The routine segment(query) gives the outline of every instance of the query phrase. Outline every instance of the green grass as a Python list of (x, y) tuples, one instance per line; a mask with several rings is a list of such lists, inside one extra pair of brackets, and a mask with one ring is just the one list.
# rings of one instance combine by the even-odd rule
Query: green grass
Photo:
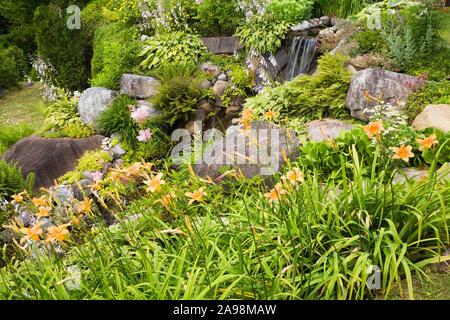
[(450, 13), (448, 12), (446, 12), (442, 21), (442, 24), (440, 30), (440, 34), (442, 38), (446, 41), (448, 47), (450, 48)]
[[(422, 277), (422, 280), (416, 275), (412, 277), (412, 281), (416, 300), (450, 300), (450, 271), (447, 267), (447, 272), (438, 271), (434, 268), (430, 268), (425, 272), (429, 278), (428, 280)], [(403, 294), (400, 293), (398, 286), (396, 286), (388, 297), (389, 300), (407, 300), (408, 298), (407, 294), (403, 290)], [(404, 289), (406, 286), (404, 279), (401, 284)]]
[(0, 96), (0, 119), (11, 124), (17, 124), (23, 122), (28, 124), (35, 129), (39, 129), (42, 125), (44, 121), (44, 117), (36, 106), (47, 104), (42, 99), (40, 93), (39, 84), (37, 83), (30, 87), (23, 87), (18, 90), (11, 90)]

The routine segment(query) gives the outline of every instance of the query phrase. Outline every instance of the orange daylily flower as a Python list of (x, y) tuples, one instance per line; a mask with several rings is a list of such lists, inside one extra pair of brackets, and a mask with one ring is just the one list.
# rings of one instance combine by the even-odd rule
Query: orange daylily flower
[(110, 180), (114, 182), (118, 183), (122, 180), (120, 180), (121, 172), (119, 169), (109, 169), (111, 170), (110, 177), (106, 180)]
[(170, 210), (170, 206), (173, 206), (174, 202), (173, 199), (176, 199), (177, 197), (174, 191), (169, 194), (165, 195), (160, 199), (154, 201), (153, 204), (160, 202), (169, 212)]
[(165, 181), (161, 179), (163, 175), (163, 173), (158, 173), (156, 176), (152, 175), (150, 177), (146, 174), (143, 175), (148, 179), (143, 182), (149, 187), (146, 190), (147, 193), (150, 192), (160, 191), (161, 189), (161, 185), (165, 184)]
[(87, 198), (85, 196), (83, 201), (77, 209), (79, 213), (86, 212), (91, 212), (91, 205), (93, 201), (94, 200), (90, 199)]
[(48, 234), (46, 239), (45, 242), (48, 243), (53, 242), (57, 240), (62, 241), (66, 240), (66, 235), (70, 234), (67, 228), (70, 224), (62, 224), (64, 225), (56, 226), (52, 226), (47, 229)]
[(15, 220), (11, 220), (11, 225), (2, 225), (3, 228), (7, 228), (12, 229), (15, 233), (19, 233), (20, 231), (20, 226), (19, 228), (20, 223), (17, 219), (16, 217)]
[(185, 195), (191, 199), (188, 204), (189, 205), (196, 201), (199, 202), (203, 202), (203, 201), (202, 197), (207, 195), (207, 193), (202, 191), (206, 188), (205, 187), (201, 187), (201, 188), (193, 192), (186, 192)]
[(19, 203), (24, 201), (24, 196), (23, 198), (22, 194), (18, 194), (16, 195), (12, 195), (13, 201), (10, 203)]
[(272, 204), (273, 201), (277, 202), (280, 198), (281, 200), (282, 195), (286, 193), (286, 190), (284, 190), (281, 183), (277, 183), (273, 189), (271, 189), (269, 193), (265, 193), (264, 196), (265, 197), (269, 198), (269, 204)]
[(246, 110), (242, 112), (241, 118), (239, 121), (240, 124), (244, 124), (247, 128), (248, 127), (251, 120), (253, 119), (254, 115), (252, 107), (251, 107)]
[(140, 171), (142, 167), (142, 164), (140, 163), (134, 163), (134, 164), (127, 168), (123, 169), (123, 172), (126, 173), (126, 176), (129, 177), (132, 175), (136, 176), (139, 175)]
[(409, 158), (410, 158), (414, 157), (414, 153), (411, 152), (412, 148), (413, 147), (409, 145), (405, 147), (404, 143), (400, 148), (395, 147), (391, 147), (391, 148), (395, 153), (395, 155), (393, 155), (392, 159), (401, 159), (405, 161), (405, 162), (409, 162)]
[(151, 172), (151, 168), (155, 165), (153, 163), (147, 162), (144, 160), (142, 160), (142, 165), (143, 169), (145, 169), (147, 171)]
[(36, 207), (45, 206), (47, 202), (47, 200), (45, 196), (43, 196), (39, 198), (34, 197), (32, 200), (33, 203)]
[(78, 226), (80, 222), (80, 218), (83, 216), (81, 215), (78, 217), (74, 215), (72, 217), (71, 223), (72, 222), (76, 225)]
[(20, 240), (20, 244), (24, 244), (22, 243), (27, 240), (31, 240), (40, 241), (40, 239), (39, 237), (43, 234), (43, 230), (40, 227), (40, 226), (45, 223), (41, 221), (41, 222), (36, 223), (32, 228), (20, 228), (20, 232), (26, 235)]
[(100, 182), (98, 181), (95, 182), (95, 183), (91, 185), (87, 185), (87, 187), (91, 189), (91, 191), (96, 190), (101, 190)]
[(240, 129), (242, 133), (244, 136), (248, 136), (250, 131), (252, 127), (249, 125), (245, 125), (245, 127)]
[(277, 115), (277, 112), (272, 111), (274, 110), (269, 110), (269, 111), (265, 113), (266, 118), (268, 118), (270, 120), (275, 119)]
[(384, 130), (384, 127), (382, 125), (382, 120), (378, 120), (377, 122), (371, 122), (367, 125), (363, 127), (364, 131), (368, 134), (369, 139), (372, 139), (374, 135), (377, 136)]
[(438, 144), (439, 142), (439, 141), (434, 139), (436, 139), (436, 134), (431, 134), (430, 136), (424, 139), (417, 139), (415, 140), (422, 145), (419, 147), (419, 151), (423, 151), (424, 148), (429, 149), (431, 149), (432, 148), (434, 144)]
[(298, 169), (300, 168), (293, 168), (291, 171), (287, 172), (287, 174), (286, 175), (281, 177), (282, 180), (289, 180), (291, 185), (295, 185), (298, 182), (304, 182), (304, 174)]
[(48, 217), (49, 216), (48, 211), (52, 210), (51, 209), (51, 207), (46, 207), (43, 206), (39, 207), (40, 212), (35, 214), (38, 219), (40, 219), (44, 217)]

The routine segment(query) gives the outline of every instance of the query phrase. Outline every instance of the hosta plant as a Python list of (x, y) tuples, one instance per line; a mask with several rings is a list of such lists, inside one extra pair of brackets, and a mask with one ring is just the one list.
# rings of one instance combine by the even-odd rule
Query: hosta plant
[(193, 35), (180, 31), (162, 34), (158, 34), (148, 40), (145, 41), (142, 51), (138, 54), (144, 59), (140, 65), (143, 70), (151, 70), (172, 63), (196, 63), (202, 55), (207, 53), (207, 50), (202, 41), (195, 35)]

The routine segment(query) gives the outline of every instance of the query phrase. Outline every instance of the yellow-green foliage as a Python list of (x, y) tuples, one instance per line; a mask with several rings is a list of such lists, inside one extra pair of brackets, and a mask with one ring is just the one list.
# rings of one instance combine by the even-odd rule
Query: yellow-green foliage
[(349, 86), (352, 73), (344, 67), (346, 61), (345, 57), (338, 55), (333, 56), (326, 54), (319, 59), (319, 67), (318, 72), (315, 76), (304, 75), (284, 84), (278, 87), (266, 89), (262, 94), (246, 100), (245, 109), (252, 107), (256, 117), (263, 117), (266, 112), (270, 110), (280, 113), (281, 118), (288, 119), (300, 117), (306, 120), (310, 120), (319, 119), (324, 117), (343, 118), (350, 117), (345, 105), (345, 101)]
[(92, 125), (87, 126), (82, 123), (80, 124), (71, 123), (66, 127), (61, 129), (60, 131), (62, 135), (62, 136), (72, 138), (85, 138), (91, 136), (95, 134), (95, 130)]
[(67, 173), (63, 176), (58, 179), (61, 183), (65, 181), (68, 183), (73, 183), (82, 179), (83, 177), (83, 172), (87, 171), (91, 172), (100, 171), (105, 163), (112, 161), (112, 157), (105, 152), (101, 151), (88, 151), (78, 160), (78, 164), (73, 171)]

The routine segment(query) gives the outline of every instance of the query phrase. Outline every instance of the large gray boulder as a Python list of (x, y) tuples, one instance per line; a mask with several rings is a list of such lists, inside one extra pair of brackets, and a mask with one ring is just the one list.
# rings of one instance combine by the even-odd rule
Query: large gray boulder
[(26, 177), (31, 172), (35, 172), (35, 191), (38, 191), (40, 187), (48, 187), (53, 185), (55, 179), (74, 169), (82, 155), (89, 150), (95, 150), (101, 147), (103, 136), (96, 135), (88, 138), (81, 139), (59, 138), (45, 138), (34, 136), (24, 138), (15, 144), (0, 157), (8, 163), (12, 161), (17, 163), (18, 167), (21, 167), (22, 176)]
[(346, 106), (350, 111), (352, 116), (358, 119), (365, 121), (369, 120), (365, 112), (373, 110), (374, 102), (367, 101), (366, 96), (366, 90), (372, 97), (378, 97), (382, 92), (382, 101), (386, 104), (392, 104), (396, 103), (400, 108), (404, 106), (407, 98), (411, 92), (411, 88), (406, 83), (413, 83), (417, 80), (415, 77), (404, 74), (378, 69), (373, 69), (369, 68), (358, 72), (352, 78), (346, 101)]
[(97, 121), (102, 112), (108, 109), (115, 97), (118, 95), (116, 91), (104, 88), (98, 87), (93, 87), (84, 91), (81, 96), (77, 107), (80, 117), (84, 124), (89, 125), (94, 125), (96, 130), (101, 130), (97, 123)]
[(322, 133), (322, 130), (328, 139), (334, 139), (338, 137), (340, 131), (345, 130), (351, 130), (354, 126), (353, 124), (349, 124), (339, 120), (333, 119), (324, 119), (318, 120), (313, 121), (308, 124), (308, 131), (307, 135), (308, 139), (313, 141), (320, 142), (326, 139)]
[(131, 74), (123, 74), (121, 79), (120, 88), (120, 93), (122, 94), (131, 96), (140, 99), (147, 99), (152, 97), (158, 92), (157, 87), (160, 87), (160, 82), (156, 78), (148, 76), (137, 75)]
[(414, 129), (419, 130), (423, 130), (429, 127), (433, 127), (437, 128), (441, 130), (445, 133), (450, 131), (450, 105), (446, 104), (440, 104), (438, 105), (430, 105), (426, 106), (422, 112), (416, 117), (412, 125)]
[(282, 154), (284, 149), (287, 158), (294, 160), (298, 154), (297, 148), (300, 144), (294, 132), (290, 131), (289, 134), (286, 129), (273, 124), (261, 121), (250, 122), (251, 127), (246, 136), (242, 130), (244, 126), (232, 126), (228, 129), (224, 138), (218, 139), (207, 147), (201, 159), (194, 166), (194, 172), (201, 177), (209, 177), (215, 181), (222, 175), (221, 169), (228, 166), (232, 169), (237, 168), (241, 169), (243, 175), (249, 178), (259, 175), (264, 177), (267, 183), (271, 184), (271, 177), (279, 171), (286, 162)]

